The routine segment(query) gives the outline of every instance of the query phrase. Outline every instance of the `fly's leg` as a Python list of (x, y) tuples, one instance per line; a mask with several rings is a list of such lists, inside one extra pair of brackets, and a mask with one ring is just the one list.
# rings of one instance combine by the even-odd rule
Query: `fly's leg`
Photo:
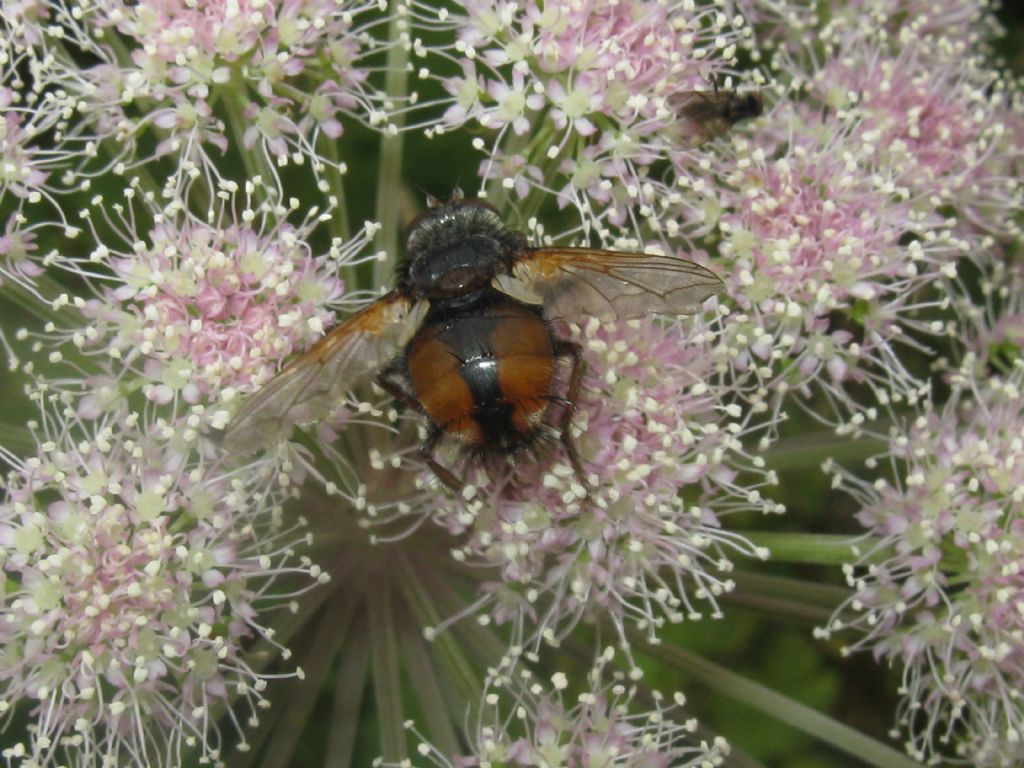
[(571, 358), (571, 370), (568, 388), (565, 400), (567, 404), (563, 411), (558, 427), (560, 440), (565, 448), (577, 479), (585, 489), (587, 485), (583, 467), (573, 440), (571, 432), (571, 418), (577, 402), (583, 371), (582, 347), (578, 343), (562, 340), (555, 340), (554, 355), (558, 358)]
[(411, 409), (420, 414), (425, 416), (425, 411), (421, 403), (410, 393), (396, 379), (400, 377), (404, 378), (401, 369), (397, 363), (391, 363), (381, 370), (374, 380), (377, 385), (396, 400), (401, 405)]
[(444, 433), (439, 428), (434, 428), (428, 437), (420, 446), (420, 453), (431, 470), (439, 480), (456, 493), (461, 493), (465, 487), (464, 483), (460, 480), (448, 469), (435, 460), (433, 456), (434, 451), (440, 439)]

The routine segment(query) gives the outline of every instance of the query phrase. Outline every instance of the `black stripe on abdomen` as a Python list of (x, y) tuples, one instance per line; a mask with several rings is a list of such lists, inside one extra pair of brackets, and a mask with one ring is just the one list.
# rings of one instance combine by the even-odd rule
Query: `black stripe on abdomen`
[(518, 443), (519, 437), (512, 418), (514, 411), (514, 405), (504, 401), (498, 378), (498, 360), (492, 357), (483, 357), (463, 363), (460, 373), (470, 389), (476, 410), (473, 416), (481, 428), (488, 443), (502, 447)]

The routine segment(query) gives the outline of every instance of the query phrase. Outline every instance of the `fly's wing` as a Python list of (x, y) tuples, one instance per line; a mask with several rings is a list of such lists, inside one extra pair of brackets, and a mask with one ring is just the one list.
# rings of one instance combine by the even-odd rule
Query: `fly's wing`
[(755, 117), (761, 114), (763, 104), (760, 97), (755, 93), (740, 94), (730, 91), (688, 91), (676, 95), (670, 103), (677, 116), (679, 137), (675, 143), (682, 149), (691, 149), (726, 133), (739, 121)]
[(495, 287), (521, 300), (542, 302), (551, 316), (572, 319), (590, 316), (623, 320), (640, 318), (652, 313), (676, 315), (695, 313), (704, 301), (722, 288), (722, 282), (715, 274), (694, 262), (667, 256), (612, 251), (588, 248), (563, 247), (559, 248), (526, 248), (515, 263), (510, 276), (495, 281)]
[(317, 421), (331, 414), (343, 398), (364, 375), (382, 365), (396, 354), (400, 346), (412, 333), (423, 315), (422, 307), (400, 292), (392, 291), (338, 325), (306, 352), (283, 369), (272, 380), (246, 400), (229, 424), (224, 437), (224, 445), (228, 450), (248, 452), (272, 445), (286, 438), (295, 425)]

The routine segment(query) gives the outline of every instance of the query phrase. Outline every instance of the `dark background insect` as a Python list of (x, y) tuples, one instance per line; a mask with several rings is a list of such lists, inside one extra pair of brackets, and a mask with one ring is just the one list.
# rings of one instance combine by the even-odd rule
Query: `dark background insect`
[(678, 118), (681, 135), (679, 142), (683, 148), (692, 148), (725, 133), (739, 121), (756, 118), (762, 114), (764, 105), (761, 95), (755, 92), (716, 91), (691, 91), (680, 95), (672, 105)]

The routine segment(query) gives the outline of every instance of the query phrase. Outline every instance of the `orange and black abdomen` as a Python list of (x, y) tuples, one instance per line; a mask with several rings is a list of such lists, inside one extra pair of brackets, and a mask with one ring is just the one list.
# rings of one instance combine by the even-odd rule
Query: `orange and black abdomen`
[(452, 438), (471, 448), (510, 451), (528, 442), (541, 428), (549, 402), (555, 369), (553, 346), (548, 327), (538, 309), (511, 299), (496, 298), (457, 309), (446, 308), (444, 315), (428, 317), (406, 351), (406, 372), (416, 398), (435, 425)]

